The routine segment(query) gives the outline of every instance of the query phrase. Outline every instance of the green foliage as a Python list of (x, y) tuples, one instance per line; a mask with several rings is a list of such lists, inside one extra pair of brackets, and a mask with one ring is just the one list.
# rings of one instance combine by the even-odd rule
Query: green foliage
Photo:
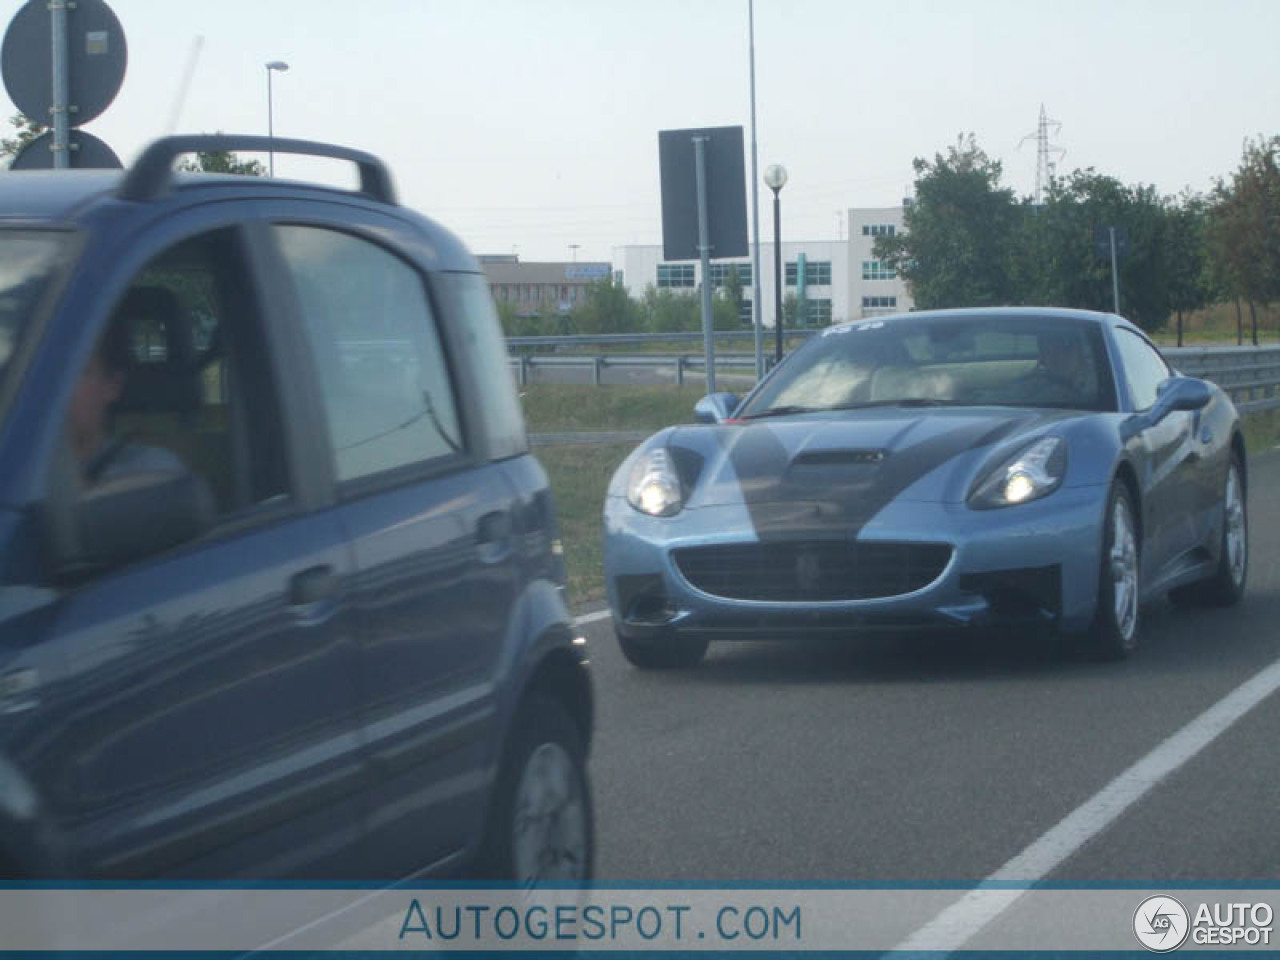
[[(742, 328), (739, 316), (739, 308), (738, 303), (741, 298), (741, 289), (739, 285), (739, 301), (735, 300), (727, 288), (720, 289), (713, 298), (713, 306), (712, 323), (714, 330), (731, 332)], [(701, 327), (701, 310), (699, 305), (699, 330)]]
[(0, 139), (0, 158), (16, 156), (26, 144), (40, 136), (47, 131), (47, 127), (27, 117), (23, 114), (17, 113), (10, 117), (9, 124), (17, 131), (13, 137)]
[(947, 307), (998, 305), (1012, 302), (1014, 293), (1009, 275), (1016, 208), (1012, 190), (1000, 186), (1001, 165), (984, 154), (971, 135), (959, 138), (946, 155), (936, 154), (932, 163), (921, 158), (915, 159), (916, 201), (905, 211), (905, 230), (890, 237), (877, 237), (874, 250), (878, 259), (894, 268), (908, 282), (917, 306), (924, 309)]
[(799, 300), (798, 295), (794, 292), (788, 292), (785, 296), (783, 302), (783, 319), (784, 327), (793, 327), (797, 325), (797, 321), (799, 310)]
[(267, 169), (260, 161), (254, 160), (241, 161), (234, 153), (224, 151), (196, 153), (194, 160), (186, 160), (179, 164), (178, 169), (186, 172), (231, 174), (263, 177), (267, 175)]
[(610, 276), (591, 283), (587, 288), (585, 300), (572, 312), (572, 326), (577, 334), (604, 334), (638, 332), (643, 328), (643, 316), (640, 306), (628, 294), (624, 285), (616, 283)]
[(739, 310), (744, 302), (744, 288), (737, 265), (731, 265), (725, 279), (725, 284), (720, 290), (734, 306), (735, 310)]
[(1169, 307), (1179, 314), (1201, 309), (1218, 299), (1224, 293), (1212, 269), (1208, 251), (1209, 205), (1205, 198), (1187, 191), (1169, 210), (1167, 243)]
[(1153, 187), (1140, 185), (1130, 187), (1090, 169), (1072, 173), (1067, 179), (1053, 181), (1044, 207), (1029, 221), (1028, 229), (1040, 234), (1033, 248), (1048, 272), (1039, 286), (1018, 291), (1021, 302), (1052, 304), (1104, 311), (1114, 309), (1110, 256), (1099, 256), (1094, 244), (1097, 232), (1113, 226), (1124, 230), (1128, 239), (1128, 253), (1118, 259), (1122, 314), (1145, 329), (1158, 330), (1166, 323), (1172, 306), (1170, 284), (1174, 258), (1172, 202), (1160, 197)]
[(1269, 303), (1280, 299), (1280, 136), (1246, 142), (1240, 166), (1232, 176), (1230, 183), (1220, 182), (1214, 191), (1207, 229), (1207, 237), (1211, 262), (1211, 272), (1231, 294), (1242, 297), (1252, 303)]
[(1163, 328), (1172, 313), (1192, 311), (1233, 292), (1263, 304), (1280, 297), (1280, 137), (1250, 145), (1230, 186), (1221, 183), (1210, 202), (1192, 193), (1166, 198), (1149, 185), (1128, 185), (1088, 168), (1051, 181), (1045, 202), (1037, 207), (1001, 185), (1001, 166), (987, 157), (970, 135), (930, 161), (916, 160), (916, 200), (905, 212), (906, 231), (876, 240), (875, 255), (903, 275), (919, 308), (1027, 304), (1052, 305), (1110, 311), (1114, 304), (1110, 258), (1095, 250), (1095, 233), (1113, 226), (1127, 233), (1128, 251), (1118, 262), (1121, 313), (1151, 332)]
[(692, 332), (701, 329), (699, 298), (688, 293), (678, 293), (666, 288), (660, 289), (650, 286), (646, 288), (643, 304), (645, 327), (648, 332), (657, 333)]

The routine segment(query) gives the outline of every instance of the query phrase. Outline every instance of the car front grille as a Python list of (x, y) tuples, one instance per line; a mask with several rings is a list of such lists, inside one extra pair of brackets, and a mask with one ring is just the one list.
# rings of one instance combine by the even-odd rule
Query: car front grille
[(672, 553), (679, 571), (693, 587), (707, 594), (728, 599), (767, 602), (822, 602), (882, 599), (911, 593), (926, 587), (941, 576), (951, 559), (951, 545), (932, 543), (832, 541), (787, 541), (681, 548)]

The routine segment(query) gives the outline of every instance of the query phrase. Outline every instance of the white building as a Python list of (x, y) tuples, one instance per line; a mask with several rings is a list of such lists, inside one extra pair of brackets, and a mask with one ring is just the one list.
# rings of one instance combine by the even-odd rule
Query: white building
[[(850, 238), (843, 241), (785, 241), (781, 244), (785, 285), (783, 295), (798, 294), (803, 280), (806, 323), (822, 326), (877, 314), (910, 310), (913, 304), (902, 280), (875, 260), (872, 250), (875, 238), (883, 233), (894, 233), (903, 229), (903, 207), (848, 210)], [(614, 277), (624, 284), (631, 296), (641, 299), (649, 286), (696, 293), (701, 283), (701, 264), (697, 261), (666, 262), (661, 245), (633, 245), (613, 248)], [(751, 323), (750, 304), (754, 292), (751, 256), (710, 262), (714, 286), (722, 286), (731, 269), (736, 267), (746, 301), (743, 321)], [(774, 243), (766, 242), (760, 248), (761, 286), (764, 326), (774, 327), (776, 295)]]

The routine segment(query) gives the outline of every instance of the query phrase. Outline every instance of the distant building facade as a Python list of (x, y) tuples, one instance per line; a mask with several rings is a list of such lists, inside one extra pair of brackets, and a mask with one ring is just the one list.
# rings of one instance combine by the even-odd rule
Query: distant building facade
[(487, 277), (495, 300), (513, 305), (519, 316), (545, 315), (549, 313), (570, 313), (585, 297), (590, 283), (610, 277), (611, 264), (603, 262), (520, 262), (517, 255), (480, 255), (478, 259)]
[[(914, 306), (903, 280), (874, 257), (873, 244), (878, 236), (902, 231), (904, 207), (884, 208), (854, 208), (848, 210), (849, 239), (841, 241), (792, 241), (781, 243), (784, 280), (783, 296), (804, 294), (804, 321), (809, 325), (823, 326), (874, 315), (908, 311)], [(634, 245), (613, 248), (614, 276), (637, 299), (650, 287), (695, 293), (701, 286), (701, 264), (697, 261), (667, 262), (660, 245)], [(728, 282), (731, 270), (736, 270), (744, 297), (743, 322), (752, 323), (753, 267), (750, 256), (731, 260), (712, 260), (711, 280), (717, 290)], [(774, 327), (776, 295), (773, 243), (760, 244), (761, 289), (764, 326)]]

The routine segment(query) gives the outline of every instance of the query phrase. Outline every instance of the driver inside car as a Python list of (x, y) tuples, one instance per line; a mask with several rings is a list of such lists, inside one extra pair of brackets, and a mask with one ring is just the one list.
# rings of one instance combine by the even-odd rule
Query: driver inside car
[(131, 344), (129, 325), (121, 318), (114, 318), (101, 338), (80, 376), (72, 398), (68, 420), (68, 429), (74, 455), (81, 469), (81, 479), (88, 487), (129, 474), (146, 473), (182, 474), (189, 472), (179, 457), (167, 449), (131, 443), (127, 436), (111, 437), (108, 429), (111, 410), (122, 394), (130, 367)]

